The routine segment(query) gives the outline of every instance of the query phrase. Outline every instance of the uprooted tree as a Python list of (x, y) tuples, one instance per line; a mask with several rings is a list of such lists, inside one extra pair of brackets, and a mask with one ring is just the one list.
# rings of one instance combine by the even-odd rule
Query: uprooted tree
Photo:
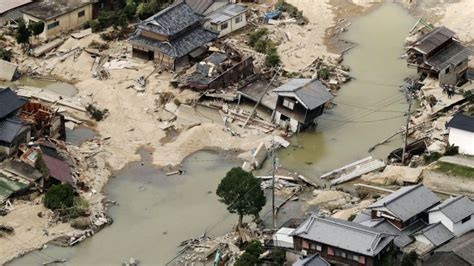
[(259, 214), (266, 202), (266, 199), (263, 191), (261, 187), (261, 180), (254, 177), (252, 173), (248, 173), (239, 167), (236, 167), (231, 169), (221, 181), (217, 189), (216, 193), (219, 197), (219, 201), (220, 201), (227, 205), (227, 208), (230, 213), (235, 213), (239, 215), (238, 228), (242, 227), (243, 215), (252, 215), (256, 218), (258, 218)]

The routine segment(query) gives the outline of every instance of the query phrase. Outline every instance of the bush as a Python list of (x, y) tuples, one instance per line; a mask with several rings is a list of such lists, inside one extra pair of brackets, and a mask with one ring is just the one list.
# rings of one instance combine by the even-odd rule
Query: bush
[(254, 31), (249, 34), (249, 44), (251, 47), (255, 47), (257, 42), (258, 41), (264, 37), (268, 34), (268, 30), (265, 28), (261, 28)]
[(280, 57), (278, 54), (276, 49), (274, 48), (268, 52), (266, 56), (265, 61), (266, 66), (270, 67), (274, 67), (280, 65), (281, 61)]
[(28, 29), (31, 31), (32, 35), (37, 36), (41, 34), (44, 30), (44, 26), (45, 26), (44, 22), (40, 21), (36, 22), (30, 21), (28, 25)]
[(68, 208), (73, 206), (74, 202), (74, 192), (73, 187), (69, 184), (60, 184), (58, 185), (53, 185), (47, 192), (44, 198), (44, 205), (51, 210), (55, 210)]
[(101, 110), (97, 108), (91, 104), (89, 104), (86, 108), (86, 110), (88, 113), (94, 120), (99, 121), (103, 120), (108, 112), (108, 110), (107, 109)]
[(18, 44), (22, 44), (29, 43), (29, 37), (31, 36), (31, 32), (28, 28), (23, 20), (20, 20), (19, 24), (18, 22), (18, 27), (16, 33), (16, 40)]
[(318, 71), (318, 76), (319, 78), (324, 80), (328, 80), (330, 76), (330, 72), (328, 68), (324, 67), (322, 68)]
[(433, 152), (429, 154), (423, 156), (423, 159), (426, 164), (429, 164), (433, 162), (438, 160), (442, 155), (440, 153), (436, 152)]
[(307, 18), (303, 16), (303, 12), (299, 10), (298, 9), (298, 8), (290, 4), (283, 0), (279, 0), (278, 3), (278, 8), (282, 11), (287, 12), (290, 16), (291, 17), (296, 19), (299, 24), (304, 25), (308, 23), (308, 19)]
[(464, 91), (463, 97), (464, 95), (464, 98), (468, 100), (470, 103), (474, 103), (474, 95), (470, 90), (465, 92)]
[(444, 154), (446, 156), (451, 156), (459, 154), (459, 147), (454, 145), (454, 144), (452, 145), (448, 145), (446, 148), (446, 150)]

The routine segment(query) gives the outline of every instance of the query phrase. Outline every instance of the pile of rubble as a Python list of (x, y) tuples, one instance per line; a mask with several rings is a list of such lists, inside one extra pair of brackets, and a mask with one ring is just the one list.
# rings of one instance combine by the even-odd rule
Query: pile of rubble
[(341, 85), (351, 80), (351, 77), (349, 73), (350, 69), (340, 64), (343, 58), (335, 59), (331, 58), (333, 57), (321, 58), (318, 57), (308, 66), (301, 70), (301, 73), (305, 76), (310, 76), (313, 78), (318, 78), (326, 86), (332, 90), (335, 91), (339, 89)]

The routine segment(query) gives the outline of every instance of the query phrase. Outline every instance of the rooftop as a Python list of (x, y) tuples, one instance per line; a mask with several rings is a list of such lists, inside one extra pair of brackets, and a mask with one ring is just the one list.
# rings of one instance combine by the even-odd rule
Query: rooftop
[(211, 14), (207, 16), (207, 20), (208, 18), (211, 23), (219, 24), (226, 21), (230, 20), (230, 19), (247, 11), (247, 7), (241, 5), (235, 4), (229, 4), (215, 11)]
[(32, 2), (32, 0), (1, 0), (0, 3), (0, 14), (2, 14), (11, 10), (22, 6), (28, 4)]
[(427, 54), (431, 52), (444, 43), (455, 36), (455, 33), (449, 29), (445, 27), (439, 27), (424, 35), (416, 41), (413, 45), (414, 48), (420, 52), (424, 54)]
[(204, 14), (207, 9), (216, 1), (214, 0), (185, 0), (185, 1), (194, 11), (195, 12), (199, 14)]
[(73, 179), (72, 179), (70, 167), (63, 161), (54, 157), (44, 154), (43, 155), (43, 159), (48, 169), (49, 173), (50, 176), (55, 179), (59, 181), (68, 183), (73, 184)]
[(23, 122), (15, 118), (6, 118), (8, 119), (4, 119), (0, 120), (0, 141), (7, 143), (11, 143), (20, 132), (21, 130), (25, 125)]
[(429, 212), (440, 211), (450, 219), (454, 224), (471, 215), (474, 214), (474, 203), (470, 199), (465, 196), (458, 196), (456, 197), (452, 197), (446, 200), (442, 203), (435, 207), (429, 210)]
[(71, 12), (82, 7), (92, 4), (92, 0), (65, 0), (61, 1), (57, 0), (44, 0), (33, 3), (22, 11), (22, 12), (26, 14), (45, 21), (50, 20), (63, 15)]
[(378, 201), (369, 206), (368, 209), (376, 209), (385, 208), (400, 220), (405, 221), (428, 209), (440, 201), (440, 200), (432, 191), (420, 184), (401, 188), (398, 190)]
[(318, 80), (312, 79), (292, 79), (288, 81), (288, 82), (274, 90), (277, 94), (284, 96), (290, 96), (295, 98), (308, 109), (312, 110), (324, 104), (333, 98), (332, 94), (328, 92), (328, 88)]
[(455, 238), (448, 243), (442, 246), (435, 251), (435, 253), (444, 252), (452, 252), (458, 256), (471, 265), (474, 265), (474, 230), (460, 237)]
[(138, 29), (154, 32), (154, 33), (166, 36), (173, 36), (189, 28), (194, 25), (198, 24), (202, 18), (199, 14), (195, 13), (191, 7), (183, 1), (176, 3), (145, 20), (138, 25)]
[(450, 128), (454, 128), (470, 132), (474, 132), (474, 117), (469, 116), (465, 115), (461, 112), (457, 112), (453, 117), (446, 125), (446, 127)]
[(445, 243), (454, 238), (454, 234), (450, 231), (440, 222), (438, 223), (432, 224), (421, 230), (413, 234), (414, 236), (418, 235), (422, 235), (432, 243), (434, 247), (436, 247), (440, 246)]
[(369, 256), (375, 256), (393, 241), (394, 236), (382, 232), (376, 229), (368, 227), (355, 223), (343, 220), (331, 218), (325, 218), (312, 215), (294, 231), (293, 235), (342, 249)]
[(427, 59), (426, 63), (432, 67), (436, 70), (439, 71), (445, 68), (449, 65), (456, 65), (465, 60), (467, 60), (470, 54), (470, 50), (457, 42), (453, 42), (446, 47), (429, 58)]
[[(412, 234), (428, 226), (427, 224), (421, 220), (418, 221), (401, 230), (385, 219), (383, 219), (372, 226), (374, 228), (385, 233), (395, 235), (394, 243), (397, 247), (401, 248), (405, 247), (414, 241)], [(366, 222), (363, 224), (367, 224)]]
[(292, 266), (330, 266), (331, 264), (329, 263), (318, 254), (314, 254), (314, 255), (307, 257), (303, 259), (298, 259), (294, 264), (293, 262)]
[(27, 102), (23, 99), (17, 96), (15, 92), (8, 88), (1, 90), (0, 88), (0, 119), (3, 119), (20, 108), (21, 107)]

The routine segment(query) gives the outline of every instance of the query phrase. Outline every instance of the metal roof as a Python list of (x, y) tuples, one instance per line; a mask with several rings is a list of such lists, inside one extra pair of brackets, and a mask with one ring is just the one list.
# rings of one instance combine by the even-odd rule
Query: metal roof
[(333, 98), (332, 94), (328, 90), (325, 85), (318, 80), (314, 79), (291, 79), (286, 83), (274, 90), (277, 94), (294, 97), (309, 110), (314, 109), (324, 104)]
[(141, 35), (141, 30), (137, 30), (134, 34), (129, 40), (132, 44), (141, 45), (153, 50), (158, 50), (163, 53), (173, 58), (179, 58), (190, 53), (191, 52), (207, 43), (214, 41), (217, 38), (218, 34), (205, 29), (201, 26), (187, 32), (179, 37), (168, 42), (161, 42), (153, 39), (147, 38)]
[(0, 14), (2, 14), (11, 10), (22, 6), (28, 4), (32, 2), (32, 0), (1, 0), (0, 3)]
[(242, 5), (234, 4), (228, 4), (217, 10), (213, 12), (209, 15), (206, 17), (211, 23), (218, 24), (229, 20), (233, 18), (234, 17), (246, 12), (247, 11), (247, 7)]
[(199, 14), (195, 13), (193, 9), (187, 4), (184, 1), (176, 3), (145, 20), (138, 25), (138, 29), (142, 29), (166, 36), (173, 36), (185, 30), (194, 25), (199, 24), (202, 18)]
[(474, 117), (469, 116), (465, 115), (461, 112), (457, 112), (453, 117), (446, 125), (447, 128), (454, 128), (470, 132), (474, 132)]
[(332, 265), (325, 260), (318, 254), (315, 254), (313, 255), (303, 259), (298, 259), (294, 264), (293, 262), (292, 266), (328, 266)]
[(432, 243), (434, 247), (437, 247), (447, 242), (451, 239), (454, 238), (454, 234), (450, 231), (440, 222), (437, 222), (439, 223), (432, 224), (421, 230), (413, 234), (414, 236), (418, 235), (422, 235), (426, 238)]
[(23, 122), (17, 119), (11, 118), (7, 118), (9, 119), (4, 119), (0, 120), (0, 141), (8, 143), (11, 143), (19, 133), (21, 130), (25, 125)]
[(355, 223), (343, 220), (331, 218), (325, 218), (312, 215), (294, 231), (293, 235), (331, 246), (336, 247), (357, 253), (373, 257), (377, 255), (388, 245), (393, 241), (394, 236), (382, 232), (376, 229), (368, 227)]
[(469, 216), (474, 214), (474, 203), (470, 199), (465, 196), (458, 196), (456, 197), (452, 197), (446, 200), (439, 205), (429, 210), (429, 212), (440, 211), (450, 219), (454, 224)]
[(431, 52), (445, 42), (454, 37), (455, 33), (449, 29), (445, 27), (439, 27), (424, 35), (416, 41), (413, 45), (415, 49), (424, 54), (427, 54)]
[(0, 203), (1, 203), (8, 199), (12, 194), (16, 192), (24, 189), (28, 187), (28, 185), (9, 179), (1, 174), (0, 175)]
[(436, 70), (439, 71), (445, 68), (449, 65), (453, 65), (455, 66), (463, 61), (467, 60), (470, 54), (470, 50), (457, 42), (453, 42), (426, 60), (426, 63), (432, 67)]
[(401, 188), (393, 193), (374, 203), (369, 206), (368, 209), (376, 209), (385, 208), (389, 211), (400, 220), (405, 221), (428, 209), (440, 201), (440, 200), (432, 191), (420, 184), (412, 186), (408, 186)]
[(1, 90), (0, 91), (0, 119), (2, 119), (6, 117), (17, 110), (24, 105), (27, 101), (17, 96), (15, 92), (8, 88), (5, 89)]
[(73, 184), (73, 179), (72, 179), (70, 167), (63, 161), (53, 157), (43, 154), (43, 156), (42, 157), (48, 169), (49, 175), (53, 178), (59, 181), (68, 183)]

